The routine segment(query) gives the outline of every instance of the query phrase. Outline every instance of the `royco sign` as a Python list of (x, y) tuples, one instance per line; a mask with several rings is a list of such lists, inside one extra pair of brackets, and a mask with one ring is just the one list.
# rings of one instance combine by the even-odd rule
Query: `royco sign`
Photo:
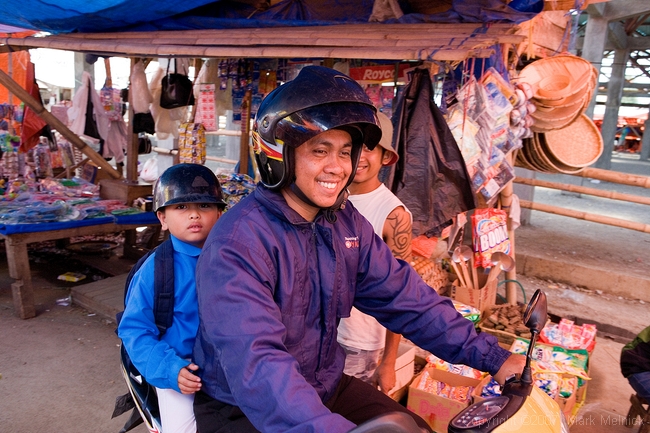
[[(350, 77), (359, 82), (372, 82), (376, 83), (387, 82), (395, 82), (395, 65), (385, 65), (383, 66), (368, 66), (364, 67), (350, 68)], [(403, 72), (413, 66), (406, 64), (399, 64), (399, 70), (398, 81), (405, 81)]]

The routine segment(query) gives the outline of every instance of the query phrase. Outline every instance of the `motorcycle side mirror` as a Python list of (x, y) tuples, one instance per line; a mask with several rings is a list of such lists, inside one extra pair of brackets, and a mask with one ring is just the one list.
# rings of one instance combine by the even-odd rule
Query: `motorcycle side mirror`
[(547, 321), (547, 301), (545, 293), (538, 289), (537, 289), (532, 297), (525, 310), (523, 318), (525, 326), (533, 332), (538, 333), (543, 329)]
[(538, 336), (541, 332), (545, 325), (547, 320), (547, 302), (546, 295), (539, 289), (537, 289), (528, 304), (523, 316), (525, 326), (531, 331), (531, 338), (526, 356), (526, 363), (521, 376), (521, 382), (527, 385), (533, 384), (532, 371), (530, 365), (532, 357), (532, 353)]

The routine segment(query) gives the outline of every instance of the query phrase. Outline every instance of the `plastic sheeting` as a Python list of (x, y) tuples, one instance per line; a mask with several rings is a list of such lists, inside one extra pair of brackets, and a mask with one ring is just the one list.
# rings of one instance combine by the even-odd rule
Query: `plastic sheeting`
[(396, 125), (394, 145), (400, 159), (386, 181), (387, 185), (413, 214), (413, 238), (423, 234), (429, 237), (440, 236), (444, 228), (452, 224), (453, 218), (459, 214), (475, 208), (474, 196), (471, 189), (470, 180), (462, 154), (440, 110), (433, 101), (433, 89), (428, 69), (416, 69), (413, 73), (411, 80), (399, 97), (393, 120)]
[[(55, 33), (87, 32), (173, 30), (243, 28), (327, 25), (349, 23), (367, 23), (372, 11), (374, 0), (284, 0), (264, 10), (255, 8), (255, 3), (262, 4), (266, 2), (246, 0), (237, 1), (181, 0), (65, 0), (54, 3), (46, 0), (6, 1), (0, 9), (0, 24)], [(409, 9), (408, 1), (400, 2), (404, 13), (401, 18), (388, 20), (384, 23), (402, 23), (463, 22), (478, 23), (499, 22), (518, 23), (529, 20), (543, 9), (544, 0), (453, 0), (449, 10), (441, 13), (425, 15)]]

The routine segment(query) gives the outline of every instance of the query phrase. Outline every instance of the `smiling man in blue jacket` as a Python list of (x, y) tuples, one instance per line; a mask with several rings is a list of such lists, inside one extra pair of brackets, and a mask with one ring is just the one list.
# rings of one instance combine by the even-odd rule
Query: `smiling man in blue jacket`
[(256, 191), (223, 215), (206, 241), (197, 266), (197, 283), (200, 323), (194, 351), (194, 362), (201, 367), (202, 391), (195, 396), (194, 408), (199, 432), (345, 432), (382, 413), (396, 410), (410, 413), (422, 428), (430, 430), (424, 421), (370, 385), (343, 374), (344, 352), (337, 342), (337, 328), (340, 318), (349, 316), (352, 306), (376, 318), (382, 325), (448, 361), (466, 364), (494, 375), (501, 383), (511, 373), (521, 373), (525, 358), (500, 348), (495, 337), (476, 333), (471, 322), (458, 315), (450, 301), (438, 296), (406, 262), (397, 260), (366, 219), (346, 201), (347, 188), (353, 177), (363, 144), (372, 150), (382, 136), (374, 109), (361, 87), (347, 76), (325, 67), (312, 66), (304, 68), (296, 78), (272, 91), (261, 104), (253, 128), (254, 149), (262, 180)]

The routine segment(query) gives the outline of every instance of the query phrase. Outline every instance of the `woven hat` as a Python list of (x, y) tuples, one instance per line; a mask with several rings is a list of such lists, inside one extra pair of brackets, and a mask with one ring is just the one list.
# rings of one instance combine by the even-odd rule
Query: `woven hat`
[(535, 122), (531, 129), (535, 132), (544, 132), (565, 128), (586, 110), (597, 83), (597, 70), (586, 60), (579, 57), (567, 54), (538, 60), (526, 66), (519, 74), (518, 81), (530, 84), (533, 89), (534, 95), (531, 101), (536, 105), (537, 109), (531, 116)]
[(377, 116), (380, 122), (380, 126), (382, 131), (382, 135), (381, 139), (378, 144), (391, 155), (391, 159), (385, 164), (383, 164), (387, 166), (395, 164), (398, 160), (399, 156), (392, 146), (393, 133), (394, 129), (391, 121), (389, 117), (382, 112), (378, 112)]

